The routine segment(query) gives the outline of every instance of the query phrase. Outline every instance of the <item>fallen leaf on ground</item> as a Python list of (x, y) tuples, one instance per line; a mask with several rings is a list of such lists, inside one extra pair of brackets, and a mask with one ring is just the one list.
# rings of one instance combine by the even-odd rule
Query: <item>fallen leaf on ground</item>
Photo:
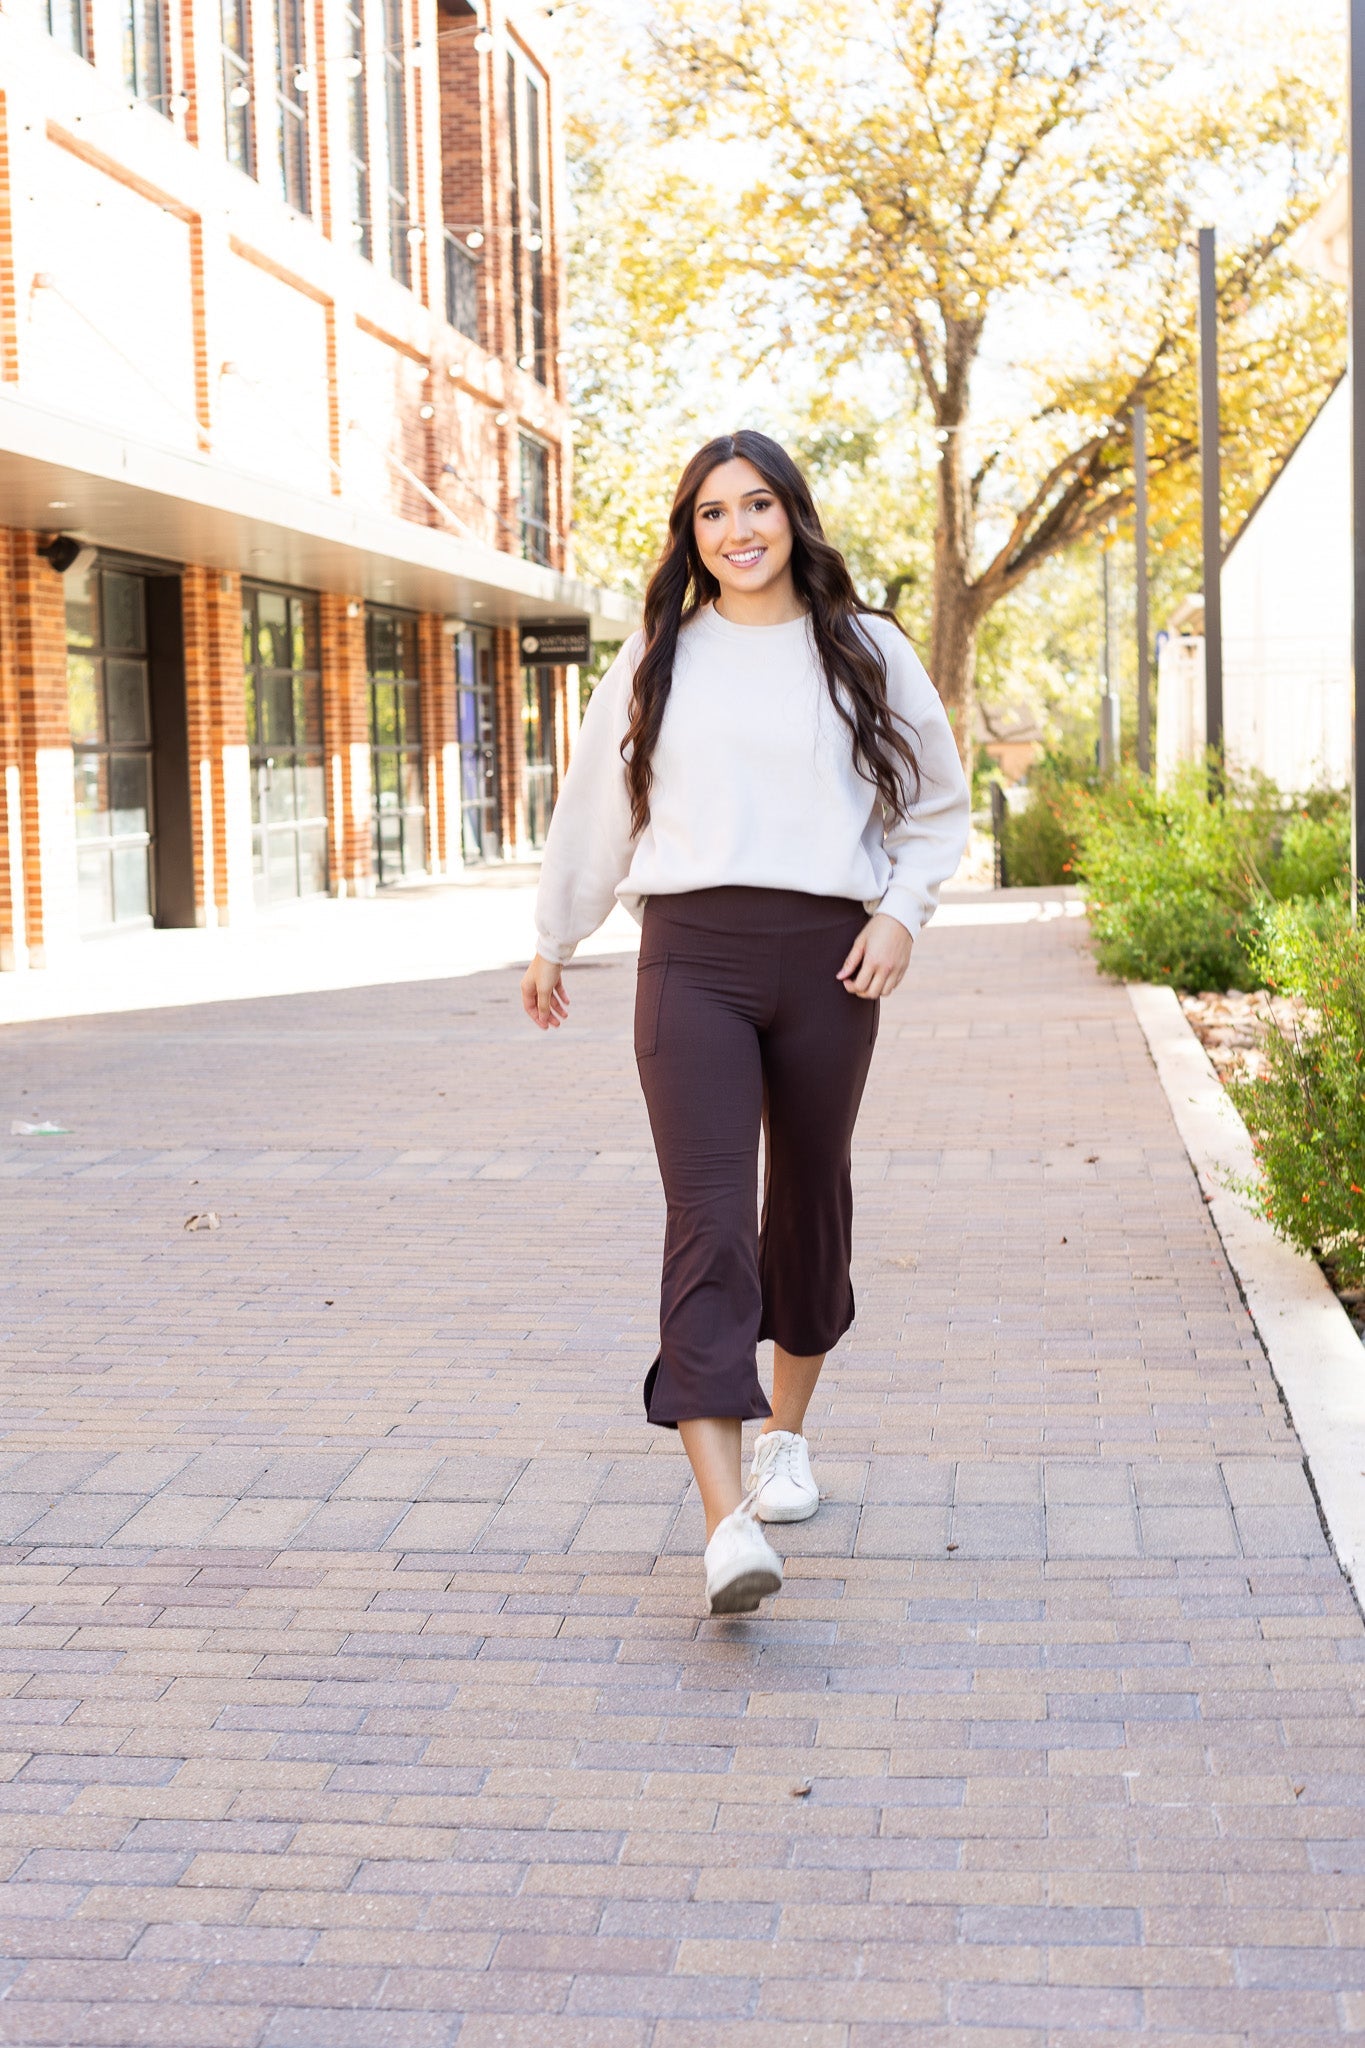
[(209, 1211), (193, 1214), (186, 1219), (183, 1228), (188, 1231), (215, 1230), (220, 1229), (220, 1218), (216, 1212)]

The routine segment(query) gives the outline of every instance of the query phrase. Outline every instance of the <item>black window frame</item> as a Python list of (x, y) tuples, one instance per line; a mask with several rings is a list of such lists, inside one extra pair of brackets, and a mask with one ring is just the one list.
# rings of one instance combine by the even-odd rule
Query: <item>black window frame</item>
[[(119, 557), (99, 555), (89, 565), (86, 573), (93, 593), (94, 629), (87, 644), (71, 633), (71, 586), (67, 588), (66, 648), (69, 712), (72, 701), (72, 674), (75, 661), (91, 664), (100, 730), (98, 738), (71, 732), (74, 793), (92, 769), (108, 800), (98, 815), (110, 821), (102, 831), (81, 832), (82, 805), (75, 801), (78, 920), (83, 936), (152, 926), (156, 915), (156, 845), (155, 752), (151, 695), (151, 653), (146, 570)], [(109, 714), (109, 668), (112, 663), (142, 667), (142, 738), (114, 735)], [(137, 586), (141, 632), (125, 645), (110, 637), (105, 578), (118, 575)], [(118, 760), (142, 762), (145, 827), (118, 830), (113, 795)], [(135, 914), (119, 915), (118, 855), (142, 853), (144, 884)], [(105, 871), (105, 894), (111, 915), (95, 922), (86, 921), (81, 870), (93, 859), (99, 859)]]
[(130, 98), (155, 110), (168, 118), (166, 27), (165, 0), (123, 0), (121, 20), (121, 58), (123, 85)]
[(542, 566), (552, 567), (554, 531), (551, 518), (551, 451), (546, 443), (523, 431), (519, 435), (519, 521), (522, 558)]
[[(253, 796), (252, 843), (253, 885), (257, 902), (263, 906), (324, 895), (330, 890), (332, 845), (327, 808), (327, 767), (325, 713), (322, 696), (320, 602), (315, 592), (244, 577), (241, 588), (243, 624), (243, 682), (246, 695), (247, 732)], [(286, 634), (292, 655), (289, 664), (261, 661), (260, 597), (286, 600)], [(287, 739), (268, 730), (271, 721), (264, 711), (271, 694), (264, 685), (287, 675), (290, 680), (290, 734)], [(270, 886), (279, 864), (272, 856), (270, 841), (276, 835), (292, 843), (295, 888), (277, 896)], [(266, 800), (276, 773), (289, 773), (289, 802), (283, 815), (270, 817)], [(302, 686), (305, 697), (311, 687), (317, 703), (316, 736), (299, 735), (298, 710)], [(300, 802), (310, 771), (320, 777), (321, 805), (310, 812)], [(321, 881), (304, 888), (304, 857), (316, 862), (320, 851)], [(305, 649), (311, 647), (313, 659), (298, 663), (292, 658), (296, 632), (301, 629)]]
[(462, 238), (447, 228), (444, 232), (446, 318), (449, 325), (476, 344), (480, 339), (481, 264), (479, 259)]
[(276, 56), (277, 154), (281, 196), (299, 214), (312, 217), (312, 192), (310, 148), (309, 92), (296, 84), (300, 74), (308, 78), (306, 21), (304, 0), (274, 0), (274, 25)]
[[(51, 39), (85, 61), (90, 61), (85, 0), (46, 0), (46, 19), (47, 31)], [(59, 6), (65, 18), (59, 23), (58, 10)]]
[(365, 63), (365, 0), (343, 0), (342, 19), (347, 38), (346, 64), (352, 68), (345, 76), (347, 108), (347, 183), (355, 250), (367, 260), (373, 260), (368, 84)]
[(383, 73), (383, 101), (385, 136), (385, 180), (389, 268), (396, 281), (409, 288), (412, 280), (411, 209), (411, 175), (408, 144), (407, 50), (402, 0), (382, 0), (384, 24)]
[[(427, 871), (430, 824), (426, 801), (426, 757), (423, 736), (421, 693), (421, 656), (418, 615), (396, 606), (366, 605), (365, 640), (369, 727), (371, 748), (372, 854), (376, 884), (381, 887)], [(379, 691), (392, 691), (393, 738), (380, 737)], [(407, 768), (415, 759), (418, 802), (406, 802)], [(395, 836), (384, 828), (397, 823), (396, 871), (386, 842)], [(382, 771), (390, 759), (396, 771), (391, 779)], [(398, 801), (387, 806), (383, 800), (391, 788)], [(389, 647), (381, 647), (381, 636), (389, 637)]]
[[(257, 163), (251, 42), (250, 0), (219, 0), (220, 46), (223, 92), (225, 154), (229, 163), (254, 179), (257, 174)], [(240, 103), (234, 102), (234, 94), (245, 90), (246, 98)]]
[(541, 94), (537, 81), (528, 73), (524, 77), (525, 101), (527, 298), (528, 302), (530, 372), (542, 386), (547, 384), (546, 308), (544, 241)]

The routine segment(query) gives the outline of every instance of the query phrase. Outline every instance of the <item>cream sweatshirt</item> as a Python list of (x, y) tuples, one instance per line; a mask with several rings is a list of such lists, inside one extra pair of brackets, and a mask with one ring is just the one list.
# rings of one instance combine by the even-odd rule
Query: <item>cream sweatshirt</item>
[(649, 821), (638, 837), (632, 836), (621, 746), (643, 634), (632, 635), (592, 694), (551, 819), (535, 908), (540, 957), (562, 963), (605, 919), (617, 898), (638, 921), (648, 897), (729, 885), (765, 887), (861, 900), (869, 913), (883, 910), (915, 936), (934, 912), (940, 887), (956, 870), (969, 832), (969, 796), (942, 702), (907, 640), (887, 621), (865, 614), (860, 623), (887, 659), (889, 704), (915, 749), (923, 783), (906, 819), (887, 823), (875, 787), (855, 771), (850, 735), (832, 706), (806, 618), (766, 628), (733, 624), (707, 605), (694, 614), (679, 636), (671, 691), (654, 757)]

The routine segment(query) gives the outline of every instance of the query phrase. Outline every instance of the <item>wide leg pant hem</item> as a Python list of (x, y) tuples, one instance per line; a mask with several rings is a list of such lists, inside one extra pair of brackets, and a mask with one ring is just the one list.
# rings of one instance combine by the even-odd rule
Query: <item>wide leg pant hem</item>
[(762, 1318), (758, 1334), (758, 1342), (774, 1342), (791, 1356), (804, 1357), (823, 1355), (833, 1350), (852, 1325), (855, 1312), (850, 1308), (844, 1319), (828, 1334), (814, 1333), (809, 1330), (784, 1330), (777, 1319)]
[(755, 1375), (752, 1388), (740, 1391), (732, 1405), (725, 1405), (722, 1396), (714, 1396), (704, 1408), (692, 1406), (675, 1395), (670, 1397), (666, 1389), (656, 1402), (655, 1397), (662, 1364), (662, 1353), (657, 1353), (645, 1377), (643, 1389), (644, 1408), (647, 1421), (656, 1426), (675, 1430), (680, 1422), (707, 1419), (738, 1419), (742, 1421), (771, 1418), (772, 1410)]

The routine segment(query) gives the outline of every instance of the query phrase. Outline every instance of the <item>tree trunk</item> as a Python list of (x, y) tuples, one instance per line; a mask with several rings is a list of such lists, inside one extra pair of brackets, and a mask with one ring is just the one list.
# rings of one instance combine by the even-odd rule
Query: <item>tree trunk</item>
[(928, 670), (949, 715), (965, 772), (970, 780), (973, 758), (976, 697), (975, 680), (978, 619), (970, 590), (963, 580), (948, 575), (935, 575)]
[(974, 748), (976, 648), (979, 608), (971, 577), (973, 538), (973, 510), (970, 487), (963, 473), (960, 431), (952, 430), (942, 440), (937, 468), (937, 511), (929, 671), (948, 712), (965, 772), (970, 780)]

